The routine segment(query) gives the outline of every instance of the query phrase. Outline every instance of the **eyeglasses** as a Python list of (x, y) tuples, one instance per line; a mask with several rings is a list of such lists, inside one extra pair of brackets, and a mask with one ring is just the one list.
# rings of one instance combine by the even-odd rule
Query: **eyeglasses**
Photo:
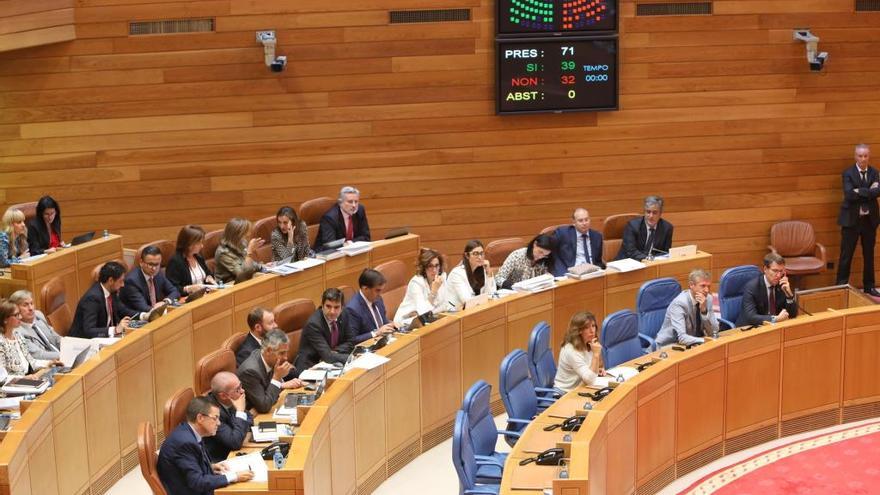
[(161, 266), (161, 262), (149, 263), (151, 262), (144, 262), (144, 264), (148, 266), (153, 268), (157, 268)]
[(211, 419), (216, 422), (219, 422), (220, 418), (219, 413), (218, 415), (214, 415), (202, 414), (204, 416)]
[(469, 253), (469, 256), (476, 257), (483, 257), (485, 256), (485, 252), (483, 251), (473, 251)]
[(432, 263), (428, 265), (427, 268), (439, 268), (441, 266), (440, 263)]

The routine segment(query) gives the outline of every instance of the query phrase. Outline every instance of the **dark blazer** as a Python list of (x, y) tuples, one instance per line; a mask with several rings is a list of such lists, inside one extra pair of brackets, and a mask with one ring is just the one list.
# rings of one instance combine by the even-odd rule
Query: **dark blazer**
[[(575, 262), (577, 251), (577, 243), (580, 242), (580, 234), (572, 225), (558, 228), (553, 235), (556, 240), (557, 250), (554, 257), (554, 263), (553, 272), (555, 276), (563, 276), (571, 266), (575, 266)], [(593, 229), (589, 229), (589, 241), (594, 265), (605, 268), (605, 264), (602, 260), (603, 242), (603, 237), (601, 233)]]
[[(838, 225), (845, 227), (853, 227), (857, 225), (861, 207), (867, 207), (871, 224), (875, 229), (880, 223), (880, 216), (877, 199), (880, 194), (880, 187), (874, 188), (868, 188), (873, 182), (880, 182), (880, 173), (873, 167), (869, 166), (867, 170), (867, 186), (863, 185), (856, 164), (843, 171), (842, 176), (844, 198), (840, 210), (838, 218)], [(858, 193), (852, 192), (856, 188), (860, 189)]]
[[(125, 284), (120, 291), (120, 299), (127, 307), (135, 311), (142, 312), (148, 312), (152, 309), (146, 277), (140, 267), (138, 267), (127, 274), (125, 278)], [(160, 269), (154, 277), (154, 282), (157, 302), (167, 298), (176, 300), (181, 296), (176, 287), (164, 276)]]
[(342, 311), (337, 322), (340, 333), (338, 344), (334, 350), (330, 346), (330, 330), (320, 307), (310, 317), (302, 331), (299, 350), (294, 364), (298, 374), (322, 361), (330, 363), (345, 363), (354, 347), (354, 340), (355, 336), (350, 327), (349, 316), (346, 311)]
[[(47, 249), (49, 249), (50, 240), (50, 236), (49, 232), (46, 228), (45, 223), (42, 218), (36, 217), (27, 222), (29, 253), (32, 255), (42, 254)], [(57, 232), (59, 239), (61, 238), (60, 228)]]
[[(344, 311), (348, 316), (349, 325), (354, 338), (354, 344), (358, 344), (373, 337), (371, 332), (377, 329), (368, 303), (358, 291), (354, 297), (347, 304)], [(380, 295), (375, 304), (378, 309), (382, 325), (389, 323), (386, 313), (386, 308)]]
[[(772, 321), (769, 312), (769, 303), (764, 275), (762, 274), (744, 285), (740, 311), (735, 326), (761, 325), (764, 321)], [(798, 307), (796, 297), (791, 302), (787, 301), (786, 295), (779, 285), (774, 288), (777, 307), (777, 314), (784, 307), (792, 319), (798, 315)]]
[[(107, 337), (109, 328), (106, 324), (108, 318), (106, 304), (100, 283), (95, 282), (80, 299), (77, 305), (73, 321), (69, 331), (69, 336), (84, 338)], [(112, 295), (113, 307), (113, 326), (117, 325), (124, 316), (134, 317), (139, 313), (129, 308), (122, 303), (118, 293)]]
[(259, 413), (267, 413), (278, 400), (281, 389), (276, 385), (271, 383), (272, 377), (271, 372), (266, 371), (262, 358), (260, 350), (255, 350), (246, 358), (238, 368), (237, 373), (246, 395), (246, 401), (248, 408), (254, 408)]
[(250, 356), (253, 350), (261, 348), (260, 344), (252, 334), (249, 331), (248, 334), (236, 353), (236, 363), (238, 367)]
[(206, 397), (218, 406), (220, 415), (218, 428), (215, 436), (203, 438), (203, 441), (211, 462), (219, 462), (228, 458), (230, 452), (240, 450), (247, 434), (253, 424), (253, 418), (246, 410), (247, 421), (236, 416), (234, 408), (227, 409), (211, 391)]
[[(170, 259), (165, 269), (165, 275), (170, 282), (177, 288), (179, 294), (185, 295), (184, 287), (193, 284), (192, 278), (190, 273), (189, 266), (185, 258), (182, 254), (176, 252)], [(213, 276), (213, 274), (209, 269), (204, 259), (200, 254), (196, 254), (195, 259), (207, 276)]]
[[(646, 252), (647, 232), (644, 217), (640, 217), (632, 220), (627, 223), (623, 235), (621, 247), (616, 260), (631, 258), (639, 261), (647, 258), (649, 253)], [(668, 252), (672, 245), (673, 225), (667, 221), (661, 218), (658, 223), (654, 233), (655, 239), (653, 243), (653, 247), (662, 251)]]
[(213, 474), (209, 457), (198, 441), (197, 437), (189, 424), (185, 421), (174, 429), (161, 446), (158, 458), (157, 469), (159, 477), (168, 495), (212, 495), (215, 489), (227, 486), (228, 482), (225, 475)]
[[(346, 233), (345, 224), (341, 210), (338, 204), (330, 208), (321, 218), (315, 243), (313, 247), (316, 251), (320, 251), (324, 245), (338, 239), (344, 238)], [(353, 241), (371, 241), (371, 236), (369, 226), (364, 206), (359, 204), (358, 209), (353, 216), (354, 221), (353, 232)]]

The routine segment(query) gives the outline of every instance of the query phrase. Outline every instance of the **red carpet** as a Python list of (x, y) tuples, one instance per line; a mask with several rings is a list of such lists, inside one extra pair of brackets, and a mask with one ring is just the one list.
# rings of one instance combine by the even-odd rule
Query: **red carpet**
[(835, 432), (816, 436), (777, 447), (755, 455), (739, 463), (722, 468), (705, 476), (679, 494), (754, 495), (794, 494), (799, 495), (847, 495), (880, 494), (880, 421)]

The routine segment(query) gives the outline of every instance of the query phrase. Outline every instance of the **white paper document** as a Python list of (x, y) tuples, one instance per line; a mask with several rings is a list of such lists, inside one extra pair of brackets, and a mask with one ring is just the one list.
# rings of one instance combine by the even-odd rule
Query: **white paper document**
[(635, 368), (624, 366), (620, 366), (606, 370), (606, 376), (601, 377), (597, 377), (592, 386), (597, 387), (607, 387), (611, 381), (617, 381), (617, 377), (622, 375), (625, 381), (632, 378), (638, 374), (638, 370)]
[(341, 247), (340, 246), (339, 251), (343, 252), (347, 256), (353, 256), (367, 252), (371, 250), (372, 248), (371, 242), (363, 241), (357, 241)]
[(265, 461), (262, 458), (260, 452), (253, 452), (253, 453), (241, 456), (233, 457), (223, 461), (228, 470), (235, 472), (242, 471), (251, 471), (255, 474), (251, 481), (258, 482), (268, 482), (268, 468)]
[(390, 361), (389, 358), (370, 352), (366, 352), (351, 362), (350, 367), (353, 368), (359, 368), (369, 370), (386, 363)]
[(626, 272), (633, 271), (646, 268), (645, 264), (630, 258), (608, 262), (606, 265), (607, 269), (611, 270), (615, 270), (621, 272)]
[[(280, 436), (290, 436), (291, 433), (289, 425), (283, 424), (276, 424), (276, 429), (265, 431), (260, 430), (259, 426), (255, 425), (251, 427), (252, 437), (253, 441), (258, 443), (275, 442), (279, 440)], [(293, 416), (296, 417), (296, 411), (294, 407)], [(283, 416), (288, 417), (291, 415), (285, 413)]]

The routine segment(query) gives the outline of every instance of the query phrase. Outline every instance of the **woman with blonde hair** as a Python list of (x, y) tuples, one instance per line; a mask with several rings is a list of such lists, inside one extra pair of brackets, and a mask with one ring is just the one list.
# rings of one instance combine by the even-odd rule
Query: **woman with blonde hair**
[(589, 385), (593, 383), (597, 376), (605, 376), (601, 352), (602, 348), (598, 341), (598, 329), (596, 317), (592, 313), (585, 311), (581, 311), (572, 316), (568, 329), (565, 334), (560, 352), (556, 376), (554, 382), (554, 387), (562, 390), (569, 391), (576, 389), (579, 385)]
[(29, 256), (27, 233), (27, 228), (25, 224), (25, 216), (23, 212), (17, 209), (7, 209), (2, 218), (2, 225), (0, 225), (0, 266), (5, 267), (13, 263), (19, 263), (21, 259)]
[(253, 227), (252, 223), (246, 219), (235, 217), (228, 222), (224, 230), (223, 235), (215, 253), (215, 277), (224, 283), (245, 281), (251, 279), (253, 274), (262, 268), (261, 264), (255, 260), (256, 250), (265, 243), (261, 238), (251, 238)]
[(0, 363), (6, 370), (9, 375), (24, 376), (60, 362), (56, 360), (46, 360), (36, 359), (31, 355), (23, 338), (19, 338), (16, 330), (21, 324), (21, 311), (17, 305), (6, 299), (1, 299), (0, 304), (0, 325), (2, 325), (2, 336), (0, 336)]

